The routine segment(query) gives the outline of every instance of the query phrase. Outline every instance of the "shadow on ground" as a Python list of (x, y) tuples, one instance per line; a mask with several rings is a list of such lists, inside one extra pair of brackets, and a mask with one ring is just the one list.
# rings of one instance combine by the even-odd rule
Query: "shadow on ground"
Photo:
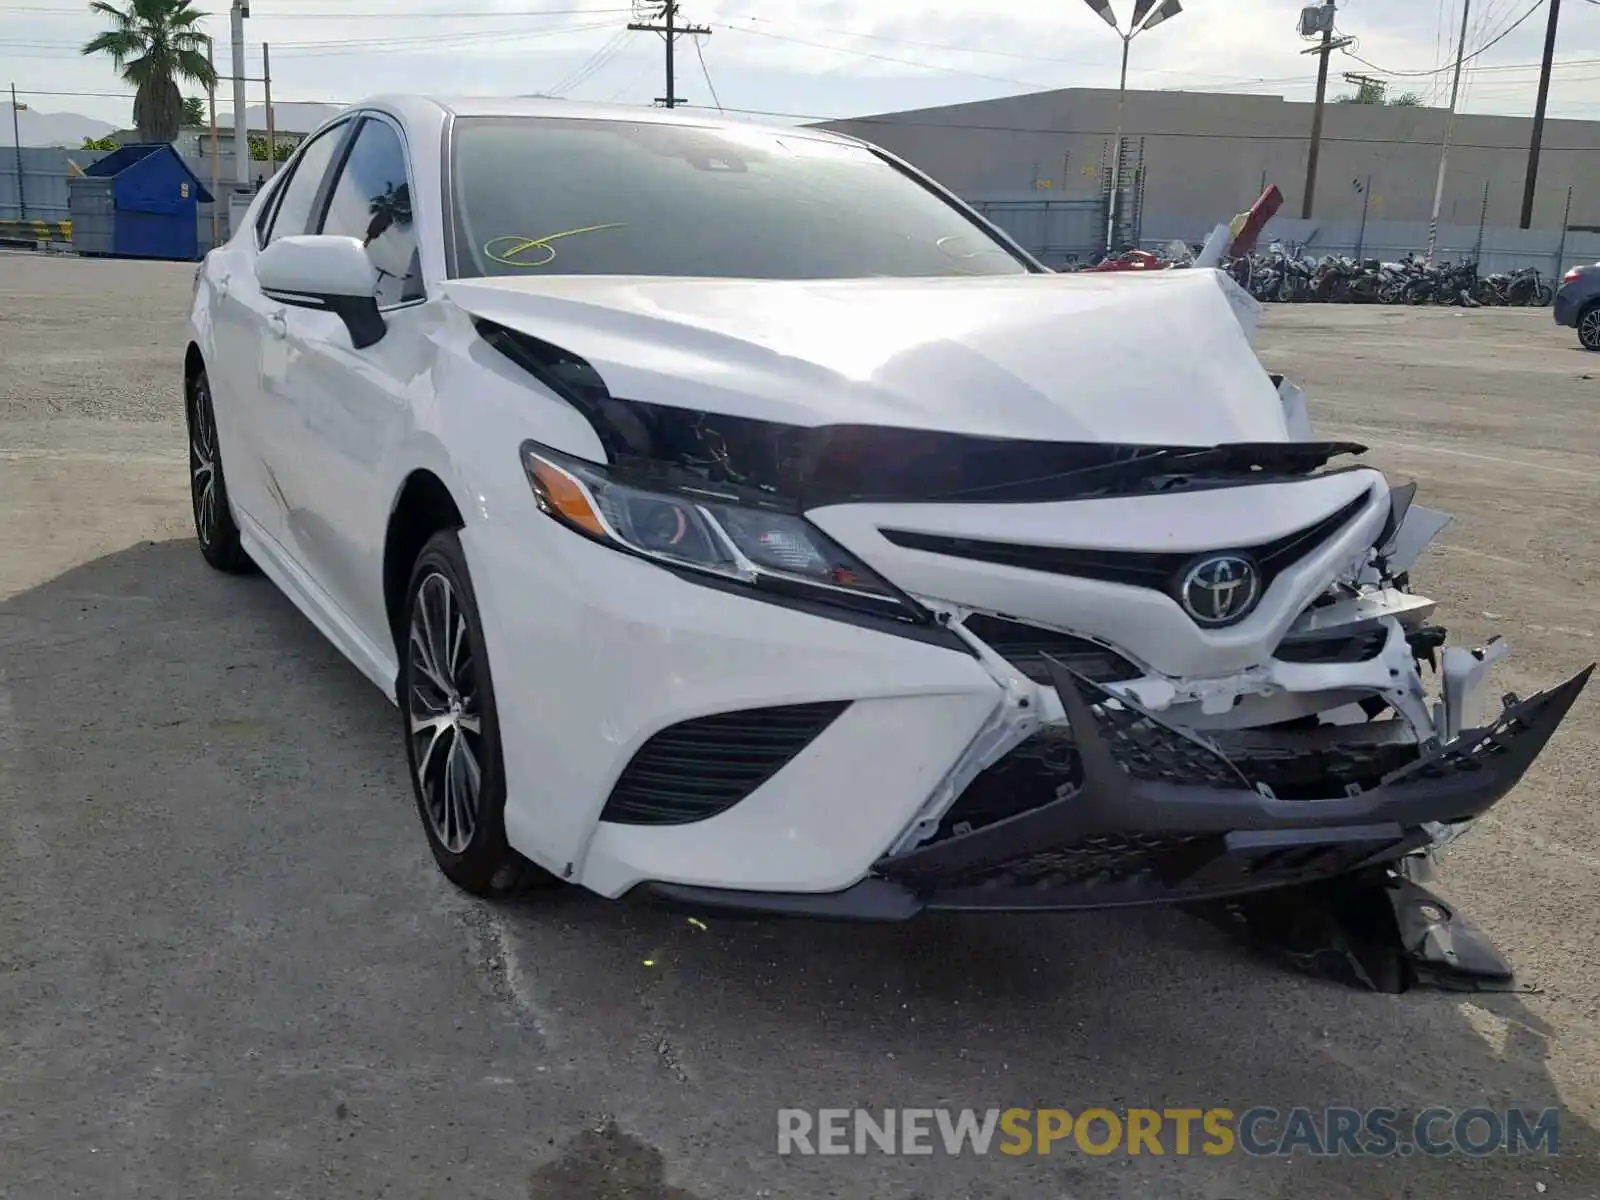
[(1596, 1130), (1564, 1113), (1559, 1157), (1248, 1158), (1089, 1156), (1061, 1145), (1050, 1158), (777, 1158), (774, 1111), (783, 1107), (1386, 1107), (1398, 1110), (1555, 1107), (1587, 1064), (1561, 1065), (1554, 1033), (1520, 997), (1373, 996), (1301, 979), (1254, 961), (1206, 925), (1163, 911), (1022, 920), (934, 919), (893, 927), (711, 921), (567, 893), (490, 910), (455, 894), (435, 876), (406, 787), (394, 711), (267, 582), (208, 573), (186, 542), (137, 545), (0, 604), (0, 828), (11, 836), (13, 868), (0, 885), (0, 1025), (13, 1048), (0, 1076), (24, 1103), (0, 1119), (14, 1194), (162, 1195), (527, 1195), (533, 1200), (717, 1200), (727, 1197), (1141, 1197), (1425, 1196), (1592, 1195), (1600, 1185)]

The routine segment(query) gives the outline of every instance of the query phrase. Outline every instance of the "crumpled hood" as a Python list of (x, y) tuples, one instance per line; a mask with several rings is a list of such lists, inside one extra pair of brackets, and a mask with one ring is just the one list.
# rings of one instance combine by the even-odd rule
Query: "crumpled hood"
[(534, 275), (449, 281), (445, 296), (470, 314), (548, 342), (588, 361), (615, 397), (804, 426), (866, 424), (1036, 440), (1191, 445), (1289, 440), (1281, 399), (1254, 352), (1224, 277), (1213, 271), (1183, 270), (1141, 275), (1039, 275), (993, 278), (785, 281)]

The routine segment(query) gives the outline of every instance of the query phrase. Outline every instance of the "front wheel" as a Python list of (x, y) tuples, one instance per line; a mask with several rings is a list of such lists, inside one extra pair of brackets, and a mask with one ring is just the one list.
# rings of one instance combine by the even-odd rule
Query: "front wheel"
[(1535, 289), (1532, 302), (1535, 307), (1548, 307), (1552, 305), (1554, 300), (1554, 290), (1552, 286), (1546, 283), (1540, 282)]
[(437, 532), (424, 546), (413, 567), (402, 634), (399, 694), (407, 757), (416, 803), (433, 856), (443, 874), (464, 891), (483, 897), (501, 898), (535, 885), (553, 886), (559, 881), (518, 854), (507, 842), (504, 824), (506, 781), (491, 672), (480, 616), (462, 548), (454, 530)]
[(242, 547), (240, 533), (232, 514), (223, 471), (212, 396), (206, 372), (202, 369), (186, 382), (186, 409), (192, 510), (197, 542), (205, 561), (215, 569), (234, 574), (254, 573), (255, 565)]

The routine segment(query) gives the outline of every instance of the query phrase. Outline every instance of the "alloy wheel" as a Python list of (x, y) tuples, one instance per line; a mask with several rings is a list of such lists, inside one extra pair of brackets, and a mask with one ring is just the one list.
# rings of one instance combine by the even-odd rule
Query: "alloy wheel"
[(408, 638), (409, 685), (406, 699), (413, 766), (426, 815), (438, 843), (451, 854), (463, 854), (472, 841), (479, 822), (484, 749), (476, 664), (472, 656), (465, 612), (449, 578), (436, 571), (425, 577), (414, 595)]
[(1600, 306), (1593, 306), (1584, 313), (1580, 319), (1578, 330), (1580, 341), (1585, 348), (1592, 350), (1600, 350)]
[(218, 505), (219, 501), (216, 430), (208, 384), (203, 375), (194, 383), (190, 427), (190, 458), (192, 502), (197, 536), (202, 546), (214, 545), (218, 528)]

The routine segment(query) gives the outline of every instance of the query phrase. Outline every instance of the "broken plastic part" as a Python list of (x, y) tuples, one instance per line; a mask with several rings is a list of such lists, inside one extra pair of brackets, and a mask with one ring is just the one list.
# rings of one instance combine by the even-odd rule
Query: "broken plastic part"
[(1298, 385), (1284, 378), (1278, 384), (1278, 392), (1282, 402), (1290, 440), (1311, 442), (1315, 436), (1310, 419), (1306, 395)]
[(1382, 867), (1342, 877), (1192, 908), (1199, 915), (1242, 937), (1249, 945), (1309, 974), (1384, 993), (1400, 993), (1419, 986), (1471, 992), (1520, 990), (1510, 966), (1483, 933), (1454, 908), (1415, 881), (1407, 859), (1405, 867)]
[(1470, 707), (1490, 667), (1504, 659), (1509, 652), (1509, 643), (1497, 637), (1481, 648), (1468, 650), (1457, 647), (1446, 649), (1442, 657), (1442, 700), (1435, 721), (1437, 736), (1445, 743), (1457, 736), (1466, 725)]
[(1380, 553), (1385, 555), (1391, 548), (1390, 544), (1404, 522), (1406, 516), (1415, 498), (1417, 487), (1415, 481), (1407, 484), (1392, 486), (1390, 496), (1390, 514), (1375, 543)]
[(1428, 546), (1454, 519), (1448, 514), (1413, 504), (1408, 507), (1404, 518), (1387, 546), (1383, 548), (1389, 570), (1396, 578), (1408, 572)]

